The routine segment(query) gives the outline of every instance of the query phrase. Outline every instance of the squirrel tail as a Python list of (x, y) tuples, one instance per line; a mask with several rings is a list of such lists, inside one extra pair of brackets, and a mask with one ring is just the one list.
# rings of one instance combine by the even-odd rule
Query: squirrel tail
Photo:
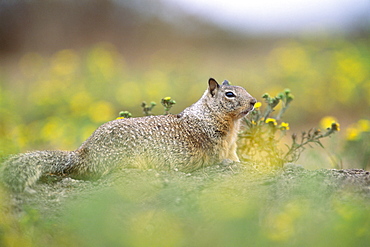
[(78, 154), (73, 151), (35, 151), (12, 156), (3, 163), (1, 176), (3, 181), (6, 186), (15, 191), (20, 192), (33, 185), (42, 175), (50, 173), (53, 174), (63, 174), (70, 169), (74, 167), (78, 164)]

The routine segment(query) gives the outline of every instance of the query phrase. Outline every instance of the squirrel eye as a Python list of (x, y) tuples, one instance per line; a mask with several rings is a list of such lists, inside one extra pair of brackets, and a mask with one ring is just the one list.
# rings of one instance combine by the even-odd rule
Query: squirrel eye
[(232, 92), (226, 92), (225, 95), (230, 98), (235, 97), (237, 96)]

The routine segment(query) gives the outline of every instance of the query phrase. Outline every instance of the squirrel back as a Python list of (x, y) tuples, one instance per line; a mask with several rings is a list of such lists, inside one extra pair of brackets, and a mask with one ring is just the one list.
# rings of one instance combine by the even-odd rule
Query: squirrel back
[(165, 115), (119, 119), (103, 124), (75, 151), (37, 151), (13, 156), (4, 163), (2, 175), (6, 185), (16, 191), (21, 191), (33, 185), (44, 174), (65, 174), (72, 177), (89, 177), (100, 176), (120, 167), (133, 167), (145, 169), (153, 168), (169, 170), (173, 169), (188, 172), (195, 170), (201, 167), (221, 162), (224, 160), (239, 161), (236, 152), (236, 142), (240, 124), (240, 119), (248, 114), (252, 110), (256, 101), (244, 88), (237, 86), (231, 86), (226, 80), (221, 86), (212, 78), (208, 80), (209, 87), (198, 101), (177, 115)]

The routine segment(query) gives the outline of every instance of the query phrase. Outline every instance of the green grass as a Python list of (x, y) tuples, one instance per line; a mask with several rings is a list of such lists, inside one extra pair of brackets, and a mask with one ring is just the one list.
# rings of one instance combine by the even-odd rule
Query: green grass
[[(150, 170), (125, 169), (95, 181), (83, 181), (67, 179), (49, 184), (40, 183), (36, 186), (37, 194), (18, 194), (10, 204), (6, 199), (6, 192), (2, 193), (2, 211), (7, 220), (0, 222), (0, 246), (366, 246), (369, 240), (370, 213), (369, 194), (361, 181), (346, 183), (341, 174), (325, 170), (309, 171), (297, 166), (289, 166), (284, 169), (268, 173), (260, 173), (245, 164), (231, 167), (216, 166), (203, 169), (190, 174)], [(3, 210), (11, 206), (22, 210), (14, 215)]]

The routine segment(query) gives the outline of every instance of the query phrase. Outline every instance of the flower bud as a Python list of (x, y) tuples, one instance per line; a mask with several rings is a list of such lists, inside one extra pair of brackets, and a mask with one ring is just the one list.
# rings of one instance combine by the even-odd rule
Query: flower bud
[(340, 131), (340, 127), (339, 123), (333, 122), (331, 126), (331, 129), (335, 131)]

